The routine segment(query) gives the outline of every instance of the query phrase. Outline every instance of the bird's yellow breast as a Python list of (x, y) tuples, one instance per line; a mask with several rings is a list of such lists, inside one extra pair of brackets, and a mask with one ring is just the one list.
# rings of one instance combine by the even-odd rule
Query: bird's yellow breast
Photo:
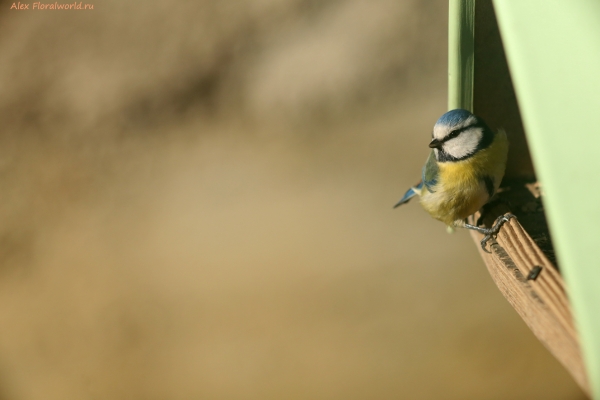
[(421, 203), (424, 209), (435, 218), (450, 226), (460, 224), (462, 220), (476, 212), (489, 200), (490, 196), (484, 180), (486, 176), (492, 179), (494, 192), (498, 189), (505, 171), (508, 146), (506, 135), (503, 131), (499, 131), (495, 136), (491, 145), (464, 160), (453, 162), (437, 162), (439, 170), (437, 183), (430, 191), (425, 187), (421, 194)]

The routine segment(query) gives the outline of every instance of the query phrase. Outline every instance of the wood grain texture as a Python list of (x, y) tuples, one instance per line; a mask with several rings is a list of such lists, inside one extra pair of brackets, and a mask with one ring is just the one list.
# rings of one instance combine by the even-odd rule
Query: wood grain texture
[[(590, 396), (590, 389), (583, 363), (576, 329), (575, 329), (563, 280), (556, 267), (550, 261), (523, 227), (518, 219), (512, 219), (503, 225), (496, 239), (487, 243), (491, 250), (491, 254), (484, 252), (478, 244), (483, 236), (478, 232), (470, 231), (477, 245), (492, 278), (501, 292), (537, 337), (565, 367), (585, 392)], [(535, 279), (526, 279), (535, 267), (541, 267), (541, 271)], [(491, 215), (502, 215), (500, 211)], [(507, 208), (503, 205), (494, 209)]]

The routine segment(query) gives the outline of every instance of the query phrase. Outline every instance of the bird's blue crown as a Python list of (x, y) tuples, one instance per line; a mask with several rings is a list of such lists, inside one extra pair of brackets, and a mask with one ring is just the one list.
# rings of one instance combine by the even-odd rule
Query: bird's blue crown
[(473, 115), (472, 113), (467, 110), (463, 109), (455, 109), (447, 112), (441, 116), (438, 120), (435, 125), (437, 126), (439, 125), (450, 126), (450, 127), (458, 125), (461, 122)]

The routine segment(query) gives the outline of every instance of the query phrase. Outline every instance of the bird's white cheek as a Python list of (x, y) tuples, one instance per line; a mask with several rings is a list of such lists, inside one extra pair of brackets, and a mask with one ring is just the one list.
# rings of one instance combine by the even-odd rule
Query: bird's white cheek
[(478, 141), (478, 137), (475, 135), (461, 135), (454, 139), (450, 140), (444, 144), (444, 151), (452, 156), (456, 158), (461, 158), (468, 155), (473, 153), (477, 147)]

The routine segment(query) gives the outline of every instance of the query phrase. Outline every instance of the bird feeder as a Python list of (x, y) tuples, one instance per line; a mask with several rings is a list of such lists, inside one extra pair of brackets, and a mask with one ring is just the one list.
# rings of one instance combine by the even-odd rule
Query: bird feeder
[[(510, 143), (506, 173), (498, 197), (472, 218), (472, 223), (479, 222), (489, 227), (497, 216), (510, 212), (518, 217), (504, 224), (492, 245), (490, 254), (480, 250), (486, 265), (498, 288), (538, 338), (565, 367), (585, 392), (600, 400), (600, 261), (596, 254), (600, 247), (600, 180), (594, 173), (600, 171), (600, 126), (594, 119), (600, 108), (600, 2), (593, 0), (576, 0), (567, 2), (535, 0), (450, 0), (449, 37), (449, 109), (464, 108), (483, 118), (492, 129), (506, 129)], [(471, 231), (479, 249), (481, 234)]]

